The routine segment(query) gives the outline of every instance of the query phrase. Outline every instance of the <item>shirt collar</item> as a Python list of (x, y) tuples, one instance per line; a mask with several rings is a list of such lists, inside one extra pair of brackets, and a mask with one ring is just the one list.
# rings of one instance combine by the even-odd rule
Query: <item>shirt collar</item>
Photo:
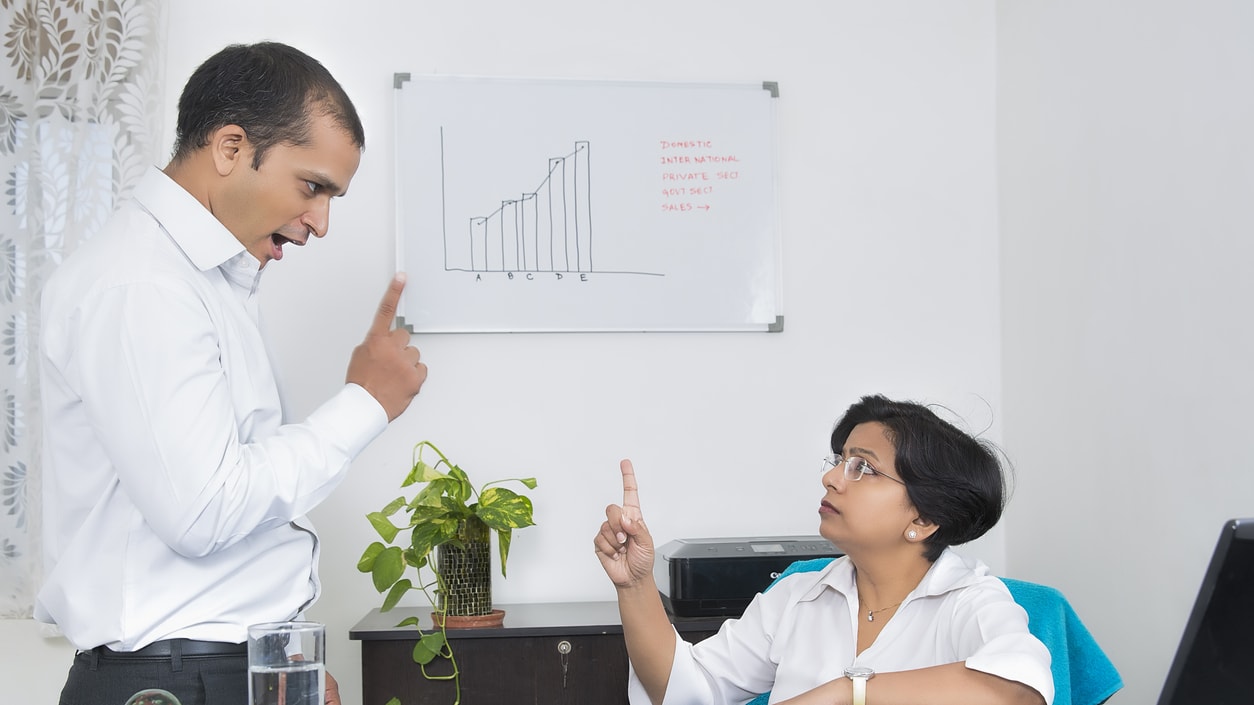
[[(989, 573), (987, 566), (978, 562), (970, 562), (947, 547), (942, 554), (933, 564), (915, 589), (907, 596), (906, 601), (920, 597), (940, 595), (973, 584)], [(800, 597), (801, 602), (815, 599), (826, 589), (831, 588), (851, 599), (855, 599), (857, 591), (853, 564), (847, 556), (834, 561), (820, 580)]]
[[(192, 195), (158, 168), (151, 166), (133, 192), (135, 201), (154, 217), (175, 243), (199, 270), (206, 271), (242, 257), (251, 258), (253, 271), (260, 267), (256, 258), (246, 251), (242, 243)], [(240, 260), (231, 268), (239, 268), (247, 264)]]

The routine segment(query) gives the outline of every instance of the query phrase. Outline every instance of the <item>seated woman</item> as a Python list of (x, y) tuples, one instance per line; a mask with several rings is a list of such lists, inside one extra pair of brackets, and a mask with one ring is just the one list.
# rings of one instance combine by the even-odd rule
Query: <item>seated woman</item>
[(908, 705), (1052, 703), (1053, 691), (1049, 652), (1029, 631), (1026, 613), (984, 564), (961, 557), (948, 547), (977, 539), (998, 522), (1005, 501), (1005, 481), (997, 455), (987, 443), (972, 438), (921, 405), (871, 395), (850, 406), (830, 436), (833, 456), (824, 463), (819, 532), (846, 554), (822, 570), (789, 575), (755, 598), (740, 618), (726, 621), (718, 634), (692, 646), (678, 637), (665, 614), (653, 577), (654, 544), (641, 513), (631, 461), (622, 461), (624, 504), (611, 506), (594, 542), (599, 560), (615, 585), (632, 672), (629, 693), (632, 705), (718, 705), (743, 703), (769, 689), (773, 705)]

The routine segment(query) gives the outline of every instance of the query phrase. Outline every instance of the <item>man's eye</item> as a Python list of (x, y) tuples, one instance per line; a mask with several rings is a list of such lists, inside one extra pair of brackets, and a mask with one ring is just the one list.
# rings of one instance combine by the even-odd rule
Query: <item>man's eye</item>
[(312, 195), (318, 193), (321, 188), (321, 185), (315, 182), (305, 180), (305, 183), (309, 190)]

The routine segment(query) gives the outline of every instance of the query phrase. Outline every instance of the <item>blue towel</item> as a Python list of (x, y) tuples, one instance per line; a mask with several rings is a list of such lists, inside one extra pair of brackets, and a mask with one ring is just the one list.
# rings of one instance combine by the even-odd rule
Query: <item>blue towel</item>
[[(1052, 587), (1002, 577), (1015, 600), (1028, 614), (1030, 631), (1046, 646), (1051, 655), (1055, 694), (1053, 705), (1098, 705), (1104, 702), (1123, 686), (1121, 677), (1062, 594)], [(793, 562), (766, 590), (784, 577), (794, 573), (820, 570), (835, 559), (822, 558)], [(751, 700), (747, 705), (767, 705), (770, 693), (766, 692)]]
[(1049, 649), (1052, 659), (1051, 667), (1056, 691), (1053, 705), (1097, 705), (1104, 702), (1123, 686), (1123, 681), (1114, 666), (1098, 645), (1064, 596), (1057, 589), (1043, 585), (1006, 578), (1002, 578), (1015, 600), (1028, 613), (1030, 630)]

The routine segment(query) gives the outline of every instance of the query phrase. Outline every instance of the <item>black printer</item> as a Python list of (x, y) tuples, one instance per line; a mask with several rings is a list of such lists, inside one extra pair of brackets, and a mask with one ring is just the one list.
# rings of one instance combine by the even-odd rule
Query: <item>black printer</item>
[(772, 537), (676, 539), (659, 547), (654, 565), (655, 580), (667, 611), (676, 617), (722, 616), (739, 616), (755, 596), (766, 587), (794, 561), (842, 555), (833, 544), (820, 536), (777, 536)]

